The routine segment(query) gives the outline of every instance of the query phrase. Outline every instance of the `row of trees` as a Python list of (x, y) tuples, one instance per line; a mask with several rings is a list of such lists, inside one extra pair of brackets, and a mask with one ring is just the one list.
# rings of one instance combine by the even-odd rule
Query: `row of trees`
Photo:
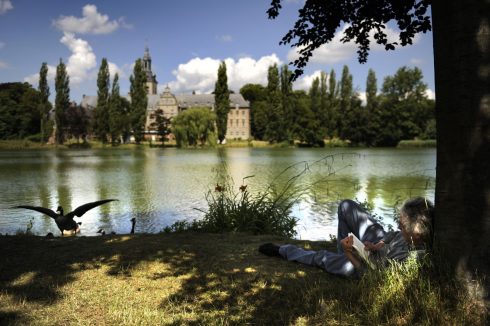
[[(358, 91), (354, 90), (352, 77), (347, 66), (343, 68), (341, 78), (337, 83), (335, 70), (327, 74), (323, 72), (314, 80), (308, 92), (292, 89), (291, 74), (286, 64), (280, 69), (275, 65), (268, 67), (268, 85), (248, 84), (242, 87), (240, 92), (251, 104), (251, 132), (255, 139), (266, 140), (272, 143), (297, 140), (308, 146), (323, 146), (325, 139), (340, 138), (358, 145), (377, 146), (393, 146), (403, 139), (423, 138), (435, 138), (434, 102), (426, 97), (427, 86), (423, 82), (422, 72), (417, 68), (400, 68), (395, 75), (386, 77), (379, 94), (375, 72), (369, 69), (366, 84), (366, 103), (362, 103)], [(56, 90), (54, 120), (56, 128), (56, 141), (59, 145), (68, 137), (85, 139), (87, 134), (91, 133), (104, 143), (126, 141), (132, 134), (136, 142), (143, 140), (146, 120), (147, 102), (146, 75), (140, 59), (136, 61), (130, 81), (131, 102), (120, 95), (118, 73), (111, 82), (107, 60), (103, 57), (97, 79), (97, 103), (92, 113), (70, 101), (69, 77), (64, 64), (61, 60), (57, 67), (55, 83)], [(200, 108), (189, 113), (184, 112), (174, 121), (165, 118), (162, 110), (155, 111), (155, 120), (150, 127), (160, 135), (161, 141), (165, 141), (169, 133), (173, 132), (179, 145), (194, 145), (212, 140), (222, 143), (225, 138), (228, 118), (230, 91), (227, 84), (226, 65), (223, 61), (219, 66), (215, 88), (215, 113), (207, 113)], [(47, 80), (48, 66), (43, 62), (40, 72), (39, 86), (37, 91), (26, 85), (21, 84), (13, 88), (18, 95), (17, 105), (7, 105), (12, 112), (2, 113), (3, 119), (0, 129), (0, 137), (5, 138), (16, 138), (40, 132), (42, 142), (49, 136), (52, 126), (49, 119), (51, 105), (48, 100), (50, 92)], [(9, 116), (24, 121), (21, 123), (13, 123)], [(0, 101), (8, 95), (4, 91)]]
[[(146, 79), (141, 60), (137, 60), (134, 67), (133, 74), (130, 78), (130, 90), (131, 102), (120, 95), (119, 76), (115, 74), (111, 85), (107, 59), (103, 57), (97, 79), (98, 92), (97, 105), (92, 112), (70, 101), (70, 93), (69, 78), (65, 65), (61, 59), (56, 69), (55, 84), (55, 107), (54, 114), (55, 140), (57, 144), (62, 144), (67, 138), (72, 137), (85, 140), (87, 134), (92, 133), (105, 144), (110, 140), (113, 143), (127, 140), (131, 134), (137, 143), (143, 139), (146, 118), (147, 100)], [(0, 134), (1, 138), (17, 138), (32, 134), (40, 133), (42, 143), (51, 133), (54, 123), (50, 123), (49, 114), (52, 108), (49, 99), (50, 91), (47, 81), (48, 66), (43, 62), (40, 71), (38, 92), (27, 84), (20, 84), (24, 92), (28, 90), (36, 95), (35, 105), (19, 102), (19, 106), (24, 109), (18, 113), (17, 117), (25, 117), (27, 112), (35, 112), (32, 120), (40, 122), (40, 126), (28, 130), (12, 131)], [(36, 107), (30, 111), (30, 107)], [(5, 116), (2, 111), (1, 115)]]
[(131, 102), (120, 95), (119, 78), (119, 74), (115, 74), (111, 86), (109, 69), (107, 59), (103, 57), (99, 70), (97, 80), (97, 104), (93, 111), (92, 126), (94, 135), (105, 144), (110, 140), (113, 144), (127, 140), (132, 134), (137, 143), (143, 140), (145, 127), (147, 104), (146, 77), (141, 59), (137, 59), (133, 69), (133, 73), (130, 77), (130, 92)]
[(358, 91), (354, 90), (352, 77), (347, 66), (343, 68), (340, 82), (336, 82), (336, 74), (333, 69), (328, 75), (324, 72), (314, 80), (308, 92), (300, 90), (292, 91), (291, 74), (286, 64), (279, 69), (275, 64), (268, 69), (268, 83), (266, 87), (258, 84), (247, 84), (240, 89), (240, 93), (251, 103), (252, 134), (255, 139), (267, 140), (271, 143), (298, 140), (310, 146), (322, 146), (325, 139), (338, 138), (350, 141), (355, 144), (371, 146), (393, 146), (403, 139), (412, 139), (417, 137), (422, 139), (435, 138), (435, 117), (434, 102), (426, 97), (427, 86), (423, 82), (423, 75), (419, 68), (401, 67), (394, 76), (386, 77), (379, 95), (375, 71), (369, 70), (366, 84), (366, 103), (363, 104)]

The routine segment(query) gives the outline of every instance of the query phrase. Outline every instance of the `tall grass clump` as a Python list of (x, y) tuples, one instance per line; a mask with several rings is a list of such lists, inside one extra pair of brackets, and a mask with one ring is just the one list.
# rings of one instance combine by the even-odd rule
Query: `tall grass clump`
[(287, 192), (287, 186), (279, 192), (272, 186), (267, 187), (265, 191), (254, 194), (247, 189), (247, 185), (243, 184), (237, 190), (233, 183), (227, 183), (225, 184), (217, 184), (214, 190), (209, 190), (206, 195), (206, 199), (208, 206), (208, 211), (203, 211), (205, 214), (201, 220), (194, 220), (190, 222), (184, 221), (178, 221), (163, 230), (167, 232), (197, 231), (217, 233), (228, 232), (245, 232), (255, 234), (263, 234), (276, 235), (289, 238), (293, 237), (296, 233), (295, 229), (297, 222), (296, 218), (291, 215), (292, 207), (298, 199)]
[(297, 220), (292, 214), (292, 208), (300, 199), (304, 191), (297, 186), (295, 181), (306, 171), (306, 167), (286, 181), (283, 185), (279, 186), (278, 180), (285, 175), (287, 171), (293, 170), (299, 164), (294, 164), (283, 171), (268, 184), (263, 191), (251, 192), (245, 181), (255, 176), (244, 177), (241, 185), (237, 186), (229, 175), (225, 164), (218, 175), (218, 182), (215, 187), (207, 192), (206, 199), (208, 206), (207, 210), (200, 210), (205, 214), (201, 220), (185, 221), (179, 221), (164, 229), (165, 232), (176, 232), (189, 230), (218, 233), (227, 232), (244, 232), (254, 234), (264, 234), (275, 235), (292, 239), (296, 233)]
[[(179, 221), (165, 228), (164, 232), (198, 231), (218, 233), (227, 232), (247, 232), (255, 235), (262, 234), (275, 235), (288, 238), (294, 237), (296, 233), (297, 218), (292, 215), (292, 207), (299, 202), (303, 196), (312, 190), (316, 184), (326, 181), (331, 175), (335, 174), (332, 164), (335, 156), (354, 155), (342, 153), (326, 156), (314, 162), (308, 162), (304, 161), (293, 164), (287, 167), (278, 174), (260, 191), (253, 191), (245, 182), (254, 175), (243, 178), (241, 185), (236, 185), (229, 173), (227, 166), (224, 162), (217, 171), (216, 186), (207, 192), (206, 199), (208, 206), (207, 210), (197, 209), (205, 214), (201, 220), (185, 221)], [(317, 165), (328, 167), (326, 176), (312, 183), (300, 186), (298, 180), (310, 171), (312, 167)]]
[(393, 262), (385, 269), (366, 274), (361, 280), (359, 294), (363, 298), (363, 310), (368, 324), (422, 325), (447, 325), (456, 323), (458, 325), (485, 325), (484, 307), (471, 296), (460, 281), (453, 277), (450, 277), (443, 265), (435, 265), (434, 258), (427, 255), (422, 261), (413, 255), (404, 262)]

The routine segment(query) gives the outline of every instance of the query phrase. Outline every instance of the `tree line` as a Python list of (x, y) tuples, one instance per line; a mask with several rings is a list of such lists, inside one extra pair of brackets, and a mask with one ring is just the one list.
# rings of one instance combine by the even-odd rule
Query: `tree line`
[(276, 64), (268, 68), (268, 85), (248, 84), (239, 89), (242, 96), (251, 103), (251, 131), (254, 138), (271, 142), (292, 142), (296, 140), (307, 146), (324, 146), (326, 140), (337, 138), (349, 141), (352, 145), (375, 146), (395, 146), (400, 140), (417, 138), (422, 139), (435, 139), (435, 103), (426, 96), (427, 86), (423, 81), (421, 69), (402, 67), (392, 76), (385, 77), (380, 93), (378, 91), (376, 73), (370, 68), (366, 82), (366, 100), (363, 104), (359, 91), (354, 89), (352, 76), (347, 66), (343, 67), (340, 80), (336, 81), (336, 72), (332, 69), (329, 74), (323, 72), (314, 79), (308, 91), (293, 90), (291, 80), (292, 73), (285, 64), (279, 69)]
[[(366, 102), (362, 101), (358, 90), (354, 90), (352, 77), (347, 66), (343, 67), (340, 80), (336, 81), (336, 72), (332, 69), (329, 74), (323, 72), (314, 79), (308, 91), (292, 90), (291, 73), (285, 64), (279, 69), (276, 64), (268, 68), (268, 82), (266, 86), (258, 84), (246, 84), (239, 90), (243, 97), (250, 102), (251, 132), (254, 139), (267, 141), (271, 143), (299, 141), (303, 146), (324, 146), (326, 140), (338, 138), (349, 142), (354, 145), (373, 146), (394, 146), (402, 139), (433, 139), (435, 135), (434, 102), (426, 97), (427, 87), (420, 69), (403, 67), (392, 76), (386, 77), (379, 93), (375, 71), (369, 70), (366, 82)], [(146, 84), (146, 76), (141, 59), (136, 60), (130, 80), (130, 101), (120, 95), (119, 77), (116, 72), (111, 83), (107, 59), (103, 57), (97, 77), (97, 104), (91, 111), (70, 101), (69, 77), (65, 65), (61, 59), (56, 69), (55, 86), (55, 107), (50, 120), (51, 105), (49, 101), (50, 91), (47, 81), (47, 63), (41, 65), (38, 89), (33, 89), (28, 83), (12, 83), (2, 84), (0, 90), (0, 135), (1, 139), (32, 137), (42, 142), (46, 141), (55, 127), (55, 142), (60, 145), (68, 138), (85, 141), (89, 133), (102, 142), (115, 144), (125, 142), (132, 136), (138, 144), (144, 137), (148, 102)], [(165, 117), (162, 110), (155, 110), (155, 121), (149, 126), (159, 135), (162, 142), (173, 132), (178, 146), (193, 146), (224, 141), (227, 128), (227, 117), (230, 109), (226, 70), (226, 65), (223, 61), (219, 66), (215, 88), (215, 111), (210, 113), (210, 108), (196, 108), (185, 110), (172, 121)]]
[(49, 101), (50, 91), (47, 80), (48, 68), (46, 63), (42, 63), (40, 71), (38, 89), (34, 89), (30, 84), (17, 82), (0, 84), (0, 139), (11, 139), (28, 138), (45, 143), (54, 132), (56, 144), (63, 144), (67, 139), (72, 138), (85, 141), (88, 134), (92, 134), (104, 143), (110, 142), (115, 143), (126, 141), (132, 135), (137, 143), (143, 139), (145, 127), (147, 103), (146, 78), (141, 59), (136, 60), (130, 80), (130, 101), (120, 95), (118, 73), (115, 74), (111, 84), (107, 59), (103, 57), (97, 79), (97, 104), (93, 110), (89, 110), (70, 100), (70, 80), (66, 70), (66, 66), (61, 59), (56, 68), (54, 109)]

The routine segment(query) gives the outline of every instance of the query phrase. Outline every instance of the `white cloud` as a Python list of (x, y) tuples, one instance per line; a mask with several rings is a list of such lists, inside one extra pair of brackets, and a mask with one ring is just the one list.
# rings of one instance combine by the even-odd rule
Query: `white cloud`
[(112, 81), (116, 72), (119, 76), (119, 81), (122, 78), (126, 77), (126, 74), (123, 68), (118, 67), (118, 65), (112, 62), (108, 62), (109, 71), (111, 80), (112, 83)]
[(432, 90), (428, 88), (427, 87), (426, 93), (425, 91), (427, 97), (430, 99), (435, 100), (435, 92)]
[[(357, 55), (357, 45), (353, 42), (344, 43), (340, 40), (343, 38), (344, 31), (350, 26), (346, 23), (335, 35), (331, 42), (323, 45), (314, 51), (312, 56), (309, 61), (312, 63), (329, 64), (350, 60), (352, 58)], [(398, 39), (398, 32), (388, 27), (384, 31), (387, 36), (388, 42), (396, 42)], [(370, 37), (371, 44), (370, 42), (371, 51), (384, 51), (384, 46), (376, 43), (374, 37), (374, 31), (372, 31)], [(290, 61), (294, 61), (299, 57), (298, 53), (298, 49), (302, 49), (301, 48), (294, 48), (289, 51), (286, 58)], [(417, 34), (413, 39), (413, 43), (415, 43), (420, 39), (420, 35)]]
[[(186, 63), (179, 65), (177, 69), (173, 71), (175, 80), (168, 83), (173, 93), (185, 93), (195, 91), (198, 93), (208, 93), (213, 92), (217, 78), (217, 71), (221, 60), (209, 58), (196, 58), (192, 59)], [(281, 62), (275, 53), (271, 55), (262, 57), (258, 60), (248, 57), (241, 58), (237, 60), (230, 58), (224, 60), (227, 66), (228, 88), (236, 92), (244, 85), (248, 83), (254, 83), (267, 84), (267, 73), (269, 66), (275, 63), (279, 65)]]
[(216, 36), (216, 38), (218, 41), (225, 42), (231, 42), (233, 40), (231, 35), (225, 34), (227, 35)]
[[(37, 88), (39, 83), (39, 73), (35, 73), (24, 78), (24, 81), (29, 83), (35, 88)], [(47, 77), (48, 83), (51, 82), (50, 84), (54, 81), (56, 73), (56, 67), (54, 66), (48, 65), (48, 72)], [(50, 89), (54, 88), (50, 85)], [(53, 90), (50, 92), (53, 93)]]
[(424, 62), (424, 60), (422, 59), (417, 58), (414, 58), (410, 59), (410, 64), (417, 66), (419, 66), (423, 64)]
[(367, 101), (367, 99), (366, 92), (357, 92), (358, 96), (361, 100), (362, 101), (362, 105), (366, 105)]
[(304, 74), (298, 79), (293, 83), (293, 89), (298, 89), (308, 91), (311, 87), (314, 79), (318, 77), (319, 79), (321, 74), (321, 70), (316, 70), (316, 71), (309, 75)]
[(0, 15), (6, 13), (8, 11), (13, 9), (13, 6), (10, 0), (0, 0)]
[(108, 34), (114, 32), (120, 27), (131, 28), (132, 26), (124, 21), (123, 17), (119, 18), (119, 20), (114, 20), (110, 21), (108, 15), (104, 15), (98, 12), (96, 6), (88, 4), (83, 7), (82, 12), (83, 17), (80, 18), (72, 16), (60, 16), (57, 20), (53, 21), (54, 26), (64, 32), (86, 34)]
[(4, 69), (8, 68), (8, 64), (5, 62), (0, 60), (0, 69)]
[(89, 71), (97, 66), (96, 60), (96, 56), (88, 42), (79, 38), (75, 38), (74, 34), (65, 32), (60, 42), (69, 48), (72, 53), (69, 58), (66, 64), (66, 70), (70, 77), (70, 83), (77, 84), (83, 82), (88, 76)]

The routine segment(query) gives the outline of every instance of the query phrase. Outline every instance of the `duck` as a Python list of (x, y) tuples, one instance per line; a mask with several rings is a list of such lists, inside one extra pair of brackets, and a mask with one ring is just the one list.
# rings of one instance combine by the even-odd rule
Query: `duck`
[(51, 217), (54, 219), (56, 224), (61, 232), (63, 237), (65, 230), (69, 233), (75, 233), (80, 232), (80, 228), (81, 222), (74, 221), (74, 216), (80, 217), (85, 214), (88, 210), (112, 201), (117, 201), (117, 199), (105, 199), (101, 200), (87, 203), (78, 207), (74, 211), (70, 212), (65, 215), (62, 206), (58, 206), (56, 212), (48, 208), (37, 206), (22, 205), (13, 207), (14, 208), (20, 208), (32, 210), (42, 213)]
[(135, 230), (135, 226), (136, 220), (134, 217), (130, 220), (132, 223), (132, 227), (130, 233), (130, 234), (134, 234)]

